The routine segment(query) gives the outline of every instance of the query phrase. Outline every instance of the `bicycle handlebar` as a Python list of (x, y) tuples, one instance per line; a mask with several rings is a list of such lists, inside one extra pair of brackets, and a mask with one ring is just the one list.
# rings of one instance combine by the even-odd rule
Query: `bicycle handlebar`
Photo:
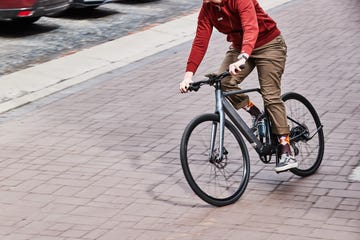
[(218, 75), (214, 74), (209, 74), (205, 76), (209, 78), (207, 79), (190, 83), (188, 90), (191, 91), (195, 91), (195, 92), (199, 90), (202, 85), (212, 85), (216, 83), (216, 82), (220, 82), (223, 78), (230, 75), (231, 74), (227, 71), (224, 72)]
[[(208, 85), (212, 85), (216, 83), (217, 82), (219, 82), (224, 78), (231, 75), (229, 71), (227, 70), (223, 72), (217, 75), (218, 74), (208, 74), (205, 76), (209, 78), (204, 80), (194, 82), (189, 84), (188, 91), (195, 91), (195, 92), (199, 90), (201, 86), (206, 84)], [(240, 66), (240, 69), (244, 69), (245, 68), (245, 64), (244, 64)]]

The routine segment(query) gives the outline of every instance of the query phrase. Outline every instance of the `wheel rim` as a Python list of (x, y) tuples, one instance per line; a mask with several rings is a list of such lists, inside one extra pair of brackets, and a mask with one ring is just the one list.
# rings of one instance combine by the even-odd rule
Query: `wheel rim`
[(314, 117), (313, 113), (310, 110), (304, 103), (296, 99), (287, 99), (285, 102), (286, 109), (289, 121), (291, 145), (294, 153), (299, 164), (297, 170), (302, 171), (310, 171), (315, 168), (317, 168), (320, 163), (319, 158), (321, 158), (322, 150), (323, 146), (322, 137), (323, 139), (322, 130), (320, 124)]
[(241, 149), (237, 140), (229, 129), (225, 128), (224, 149), (224, 155), (223, 159), (219, 160), (219, 126), (217, 126), (216, 141), (214, 148), (212, 152), (212, 157), (210, 157), (210, 147), (211, 131), (213, 124), (218, 125), (218, 122), (208, 121), (203, 121), (192, 130), (187, 145), (187, 167), (190, 174), (191, 181), (194, 181), (193, 189), (199, 196), (203, 195), (211, 201), (215, 200), (225, 201), (241, 194), (242, 190), (241, 186), (244, 186), (244, 182), (246, 182), (246, 169), (244, 165), (244, 161)]

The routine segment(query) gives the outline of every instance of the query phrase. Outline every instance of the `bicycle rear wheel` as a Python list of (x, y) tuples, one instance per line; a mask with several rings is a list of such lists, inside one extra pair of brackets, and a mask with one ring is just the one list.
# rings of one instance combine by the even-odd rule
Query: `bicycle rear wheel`
[[(215, 206), (223, 206), (231, 204), (238, 200), (245, 190), (249, 179), (250, 172), (248, 151), (242, 137), (233, 124), (226, 119), (224, 133), (224, 156), (222, 160), (218, 160), (219, 152), (219, 131), (220, 127), (219, 120), (219, 116), (215, 114), (204, 114), (191, 121), (185, 130), (181, 140), (180, 153), (182, 168), (186, 179), (193, 191), (204, 201)], [(212, 131), (216, 134), (213, 148), (211, 147)]]
[(297, 160), (299, 164), (298, 168), (291, 169), (290, 171), (299, 176), (305, 177), (314, 174), (317, 170), (322, 162), (324, 151), (324, 136), (321, 121), (316, 111), (310, 102), (306, 98), (299, 94), (291, 92), (283, 95), (282, 98), (285, 103), (289, 126), (290, 126), (290, 142)]

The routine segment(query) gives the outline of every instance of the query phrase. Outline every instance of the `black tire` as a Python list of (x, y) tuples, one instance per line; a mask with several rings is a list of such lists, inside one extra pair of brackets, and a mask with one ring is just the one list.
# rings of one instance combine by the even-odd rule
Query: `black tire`
[(249, 180), (250, 172), (250, 167), (248, 151), (245, 142), (240, 134), (233, 124), (226, 120), (224, 131), (224, 159), (220, 162), (214, 162), (215, 157), (211, 161), (209, 155), (211, 135), (211, 130), (214, 123), (217, 127), (215, 145), (213, 154), (216, 155), (219, 149), (219, 116), (215, 114), (205, 114), (199, 116), (192, 120), (186, 128), (183, 134), (180, 147), (180, 155), (183, 172), (187, 181), (192, 189), (201, 199), (210, 204), (216, 206), (223, 206), (231, 204), (238, 200), (245, 190)]
[(101, 5), (96, 5), (94, 6), (86, 6), (85, 8), (89, 10), (93, 10), (99, 7)]
[(25, 17), (23, 18), (18, 18), (12, 19), (13, 23), (20, 25), (28, 25), (32, 24), (40, 19), (40, 17)]
[(323, 158), (324, 150), (324, 137), (322, 125), (319, 117), (316, 111), (310, 102), (306, 98), (299, 94), (292, 92), (283, 95), (282, 98), (285, 104), (290, 128), (290, 140), (296, 159), (299, 164), (298, 168), (291, 169), (290, 171), (298, 176), (305, 177), (314, 174), (320, 166)]

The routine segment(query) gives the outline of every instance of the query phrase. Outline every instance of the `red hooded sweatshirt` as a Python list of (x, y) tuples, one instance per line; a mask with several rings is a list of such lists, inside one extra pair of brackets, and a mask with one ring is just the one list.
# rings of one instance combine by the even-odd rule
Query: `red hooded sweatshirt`
[(280, 32), (273, 19), (268, 16), (260, 6), (257, 0), (223, 0), (220, 4), (213, 3), (211, 2), (203, 4), (198, 17), (198, 22), (196, 34), (188, 60), (186, 70), (195, 73), (207, 50), (213, 27), (215, 27), (218, 31), (227, 35), (227, 41), (232, 43), (233, 47), (251, 56), (252, 50), (269, 42), (278, 36)]

